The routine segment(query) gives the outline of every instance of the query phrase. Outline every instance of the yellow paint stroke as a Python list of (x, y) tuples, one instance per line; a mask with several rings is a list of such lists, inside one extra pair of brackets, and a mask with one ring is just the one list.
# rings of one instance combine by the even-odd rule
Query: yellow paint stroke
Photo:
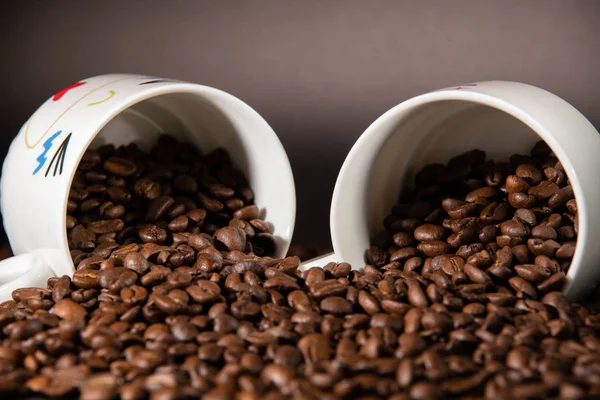
[(102, 103), (112, 98), (115, 94), (116, 93), (112, 90), (109, 90), (109, 96), (106, 98), (102, 100), (95, 102), (89, 103), (88, 106), (94, 106)]
[(35, 116), (35, 112), (32, 116), (28, 121), (24, 132), (24, 136), (25, 144), (27, 148), (31, 149), (38, 145), (50, 131), (52, 128), (58, 121), (61, 117), (76, 105), (82, 100), (90, 95), (107, 86), (127, 79), (132, 79), (132, 77), (125, 77), (107, 83), (89, 92), (80, 98), (60, 114), (48, 128), (35, 144), (30, 144), (27, 137), (29, 128), (31, 121)]

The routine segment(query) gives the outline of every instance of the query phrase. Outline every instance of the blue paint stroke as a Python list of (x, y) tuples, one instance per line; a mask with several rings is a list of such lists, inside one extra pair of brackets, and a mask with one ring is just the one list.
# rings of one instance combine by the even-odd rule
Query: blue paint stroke
[(44, 149), (42, 153), (36, 158), (38, 165), (34, 170), (32, 175), (36, 175), (36, 174), (43, 166), (47, 160), (46, 156), (48, 152), (52, 146), (52, 142), (62, 133), (62, 129), (51, 136), (43, 143), (43, 147)]

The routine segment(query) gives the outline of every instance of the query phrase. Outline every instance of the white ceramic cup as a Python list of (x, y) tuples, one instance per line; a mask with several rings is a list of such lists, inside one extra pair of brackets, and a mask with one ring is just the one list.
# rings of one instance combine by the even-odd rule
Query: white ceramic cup
[(47, 279), (52, 276), (72, 275), (74, 268), (70, 255), (66, 232), (66, 210), (70, 186), (81, 157), (87, 148), (109, 143), (117, 146), (134, 142), (148, 150), (160, 134), (165, 133), (192, 143), (205, 152), (221, 147), (227, 149), (237, 167), (245, 173), (254, 192), (256, 205), (266, 212), (265, 219), (273, 224), (278, 256), (285, 256), (292, 236), (295, 219), (295, 186), (288, 158), (274, 131), (259, 114), (236, 97), (211, 87), (160, 78), (134, 75), (102, 75), (77, 82), (51, 97), (26, 122), (12, 143), (3, 166), (0, 186), (1, 206), (5, 228), (15, 256), (0, 262), (0, 301), (10, 299), (12, 290), (23, 287), (45, 287)]
[(451, 157), (476, 148), (487, 152), (488, 157), (500, 161), (508, 160), (510, 154), (528, 152), (537, 140), (544, 139), (562, 163), (572, 184), (578, 205), (579, 229), (576, 251), (570, 267), (564, 292), (571, 299), (579, 299), (591, 291), (600, 280), (600, 135), (587, 119), (566, 101), (540, 88), (516, 82), (490, 81), (462, 85), (439, 90), (412, 98), (396, 106), (381, 116), (362, 134), (349, 153), (341, 169), (335, 186), (331, 208), (330, 225), (334, 253), (310, 262), (307, 266), (322, 265), (332, 260), (350, 262), (354, 268), (363, 268), (366, 252), (374, 235), (383, 230), (383, 221), (397, 200), (400, 193), (411, 187), (416, 172), (428, 163), (447, 162)]

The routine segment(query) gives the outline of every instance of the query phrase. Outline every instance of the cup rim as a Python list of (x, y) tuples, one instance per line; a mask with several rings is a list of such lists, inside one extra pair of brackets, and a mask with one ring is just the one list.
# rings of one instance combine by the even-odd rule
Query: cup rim
[[(452, 90), (457, 87), (451, 87), (433, 91), (419, 95), (404, 101), (391, 108), (377, 118), (361, 135), (352, 147), (341, 168), (337, 179), (332, 198), (330, 217), (330, 229), (334, 251), (339, 257), (344, 258), (344, 246), (337, 228), (337, 221), (343, 218), (338, 212), (337, 204), (343, 203), (343, 189), (340, 185), (340, 178), (346, 175), (353, 161), (364, 145), (380, 135), (382, 127), (400, 113), (431, 103), (449, 101), (461, 101), (490, 107), (498, 110), (522, 122), (527, 126), (541, 139), (545, 141), (552, 150), (563, 166), (571, 183), (576, 200), (584, 198), (584, 190), (578, 176), (575, 172), (571, 159), (566, 153), (554, 135), (536, 118), (512, 103), (491, 94), (479, 92), (475, 87), (471, 90)], [(575, 251), (568, 271), (566, 275), (567, 281), (563, 291), (568, 290), (571, 278), (579, 272), (583, 250), (586, 246), (588, 233), (588, 213), (586, 201), (578, 201), (577, 205), (578, 209), (579, 226)], [(490, 83), (501, 84), (507, 83), (511, 85), (533, 88), (554, 96), (553, 94), (535, 86), (519, 82), (493, 80), (495, 81), (478, 82), (478, 84)], [(565, 105), (572, 106), (561, 98)], [(391, 131), (386, 137), (389, 137), (395, 132)], [(367, 243), (366, 251), (371, 243)], [(363, 268), (363, 264), (357, 268)]]

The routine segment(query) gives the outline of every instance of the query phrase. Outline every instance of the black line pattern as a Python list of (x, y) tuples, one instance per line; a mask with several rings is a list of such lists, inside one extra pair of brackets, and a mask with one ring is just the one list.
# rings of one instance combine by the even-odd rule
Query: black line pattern
[(145, 85), (157, 83), (170, 82), (172, 82), (172, 80), (164, 79), (155, 79), (157, 80), (152, 80), (140, 83), (137, 85)]
[(64, 162), (67, 149), (72, 133), (69, 134), (63, 141), (57, 150), (54, 154), (47, 168), (45, 173), (45, 177), (49, 177), (48, 176), (53, 165), (54, 167), (52, 174), (53, 178), (57, 175), (61, 175), (63, 171)]

